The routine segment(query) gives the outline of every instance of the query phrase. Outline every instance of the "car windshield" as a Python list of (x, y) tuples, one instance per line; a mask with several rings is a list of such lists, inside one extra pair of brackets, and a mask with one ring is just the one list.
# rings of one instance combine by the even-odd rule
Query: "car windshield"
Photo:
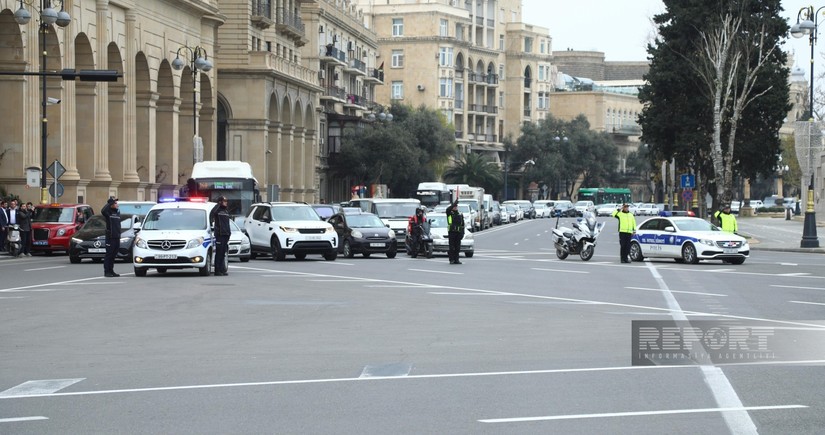
[(118, 208), (121, 214), (133, 214), (142, 216), (146, 215), (151, 208), (156, 204), (152, 203), (129, 203), (121, 202), (118, 204)]
[(465, 213), (469, 213), (472, 211), (471, 207), (467, 204), (458, 204), (457, 207), (459, 212), (463, 214)]
[(513, 205), (507, 205), (506, 208), (507, 211), (510, 212), (516, 212), (516, 207)]
[(240, 228), (234, 220), (230, 220), (229, 223), (230, 221), (231, 232), (242, 232), (241, 228)]
[(304, 205), (296, 205), (292, 206), (275, 206), (271, 208), (272, 218), (273, 221), (293, 221), (320, 220), (319, 216), (312, 207)]
[(589, 201), (579, 201), (574, 205), (579, 206), (587, 206), (589, 203)]
[(419, 207), (419, 204), (415, 202), (409, 202), (405, 203), (375, 203), (375, 207), (379, 218), (407, 218), (414, 215), (417, 207)]
[(333, 215), (334, 215), (336, 211), (335, 210), (331, 205), (329, 206), (315, 205), (317, 206), (313, 206), (313, 207), (318, 215), (325, 220), (329, 218)]
[(193, 209), (168, 208), (166, 209), (153, 209), (147, 215), (141, 230), (205, 230), (207, 227), (207, 214), (205, 210)]
[(31, 221), (34, 222), (63, 223), (70, 223), (74, 222), (75, 209), (70, 207), (48, 207), (44, 208), (37, 208), (34, 216)]
[(681, 231), (720, 231), (720, 229), (712, 224), (708, 222), (701, 219), (674, 219), (673, 221), (677, 228)]
[(447, 228), (447, 216), (445, 215), (443, 216), (434, 216), (429, 218), (431, 228)]
[(380, 228), (385, 227), (384, 223), (376, 216), (371, 214), (365, 214), (363, 215), (351, 215), (347, 216), (347, 220), (350, 227), (355, 228)]

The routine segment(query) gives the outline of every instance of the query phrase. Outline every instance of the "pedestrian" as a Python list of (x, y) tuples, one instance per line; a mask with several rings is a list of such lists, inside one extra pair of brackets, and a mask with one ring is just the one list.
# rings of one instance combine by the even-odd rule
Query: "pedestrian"
[(31, 256), (31, 219), (34, 214), (34, 208), (31, 202), (29, 202), (24, 206), (19, 207), (17, 214), (17, 222), (19, 226), (21, 241), (21, 250), (20, 255)]
[(730, 204), (725, 203), (722, 208), (722, 209), (715, 212), (714, 217), (720, 222), (721, 230), (727, 232), (732, 233), (736, 233), (738, 230), (738, 226), (736, 218), (731, 212)]
[(461, 241), (464, 236), (465, 229), (463, 216), (457, 209), (458, 202), (457, 198), (447, 209), (448, 238), (449, 242), (448, 255), (450, 264), (462, 264), (459, 260)]
[(0, 252), (6, 251), (7, 233), (8, 220), (7, 203), (5, 200), (0, 200)]
[(215, 259), (214, 276), (228, 276), (227, 258), (226, 260), (231, 231), (230, 222), (232, 218), (227, 208), (228, 201), (223, 195), (217, 198), (217, 203), (210, 213), (210, 222), (213, 230), (213, 234), (215, 241)]
[(102, 208), (101, 213), (104, 217), (106, 221), (106, 231), (105, 235), (106, 251), (104, 262), (104, 277), (119, 277), (120, 275), (114, 272), (114, 261), (120, 246), (121, 230), (121, 221), (118, 203), (118, 198), (111, 197), (107, 200), (107, 204)]
[(635, 217), (629, 210), (629, 206), (627, 203), (623, 203), (620, 210), (615, 210), (611, 215), (619, 220), (618, 228), (619, 232), (620, 252), (620, 258), (622, 263), (630, 263), (629, 255), (631, 239), (636, 230), (636, 222)]

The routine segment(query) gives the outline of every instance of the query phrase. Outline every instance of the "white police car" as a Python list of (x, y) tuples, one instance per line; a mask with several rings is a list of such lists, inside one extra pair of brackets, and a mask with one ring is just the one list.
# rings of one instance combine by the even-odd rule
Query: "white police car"
[(210, 276), (213, 264), (214, 242), (209, 220), (209, 214), (216, 204), (208, 201), (204, 198), (174, 198), (164, 199), (148, 211), (135, 238), (133, 253), (133, 263), (135, 275), (139, 277), (146, 276), (148, 269), (153, 268), (163, 274), (169, 269), (197, 268), (201, 276)]
[(742, 264), (749, 255), (750, 248), (746, 239), (738, 235), (723, 231), (705, 220), (693, 217), (656, 217), (647, 220), (640, 225), (631, 240), (630, 253), (631, 261), (642, 261), (645, 257), (654, 258), (672, 258), (676, 261), (695, 264), (702, 260), (722, 260), (727, 263)]

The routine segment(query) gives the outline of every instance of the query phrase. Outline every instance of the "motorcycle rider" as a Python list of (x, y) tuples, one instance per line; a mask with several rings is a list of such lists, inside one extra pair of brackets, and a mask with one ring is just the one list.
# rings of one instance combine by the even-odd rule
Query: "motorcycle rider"
[(409, 218), (407, 231), (410, 236), (412, 253), (412, 257), (416, 259), (420, 248), (420, 244), (423, 233), (423, 226), (426, 219), (423, 206), (416, 208), (416, 214)]
[(458, 198), (446, 209), (447, 217), (449, 243), (448, 254), (450, 264), (462, 264), (459, 260), (461, 241), (464, 236), (465, 229), (463, 215), (459, 212), (457, 207), (458, 203)]
[(632, 236), (636, 231), (636, 223), (635, 216), (629, 212), (629, 204), (624, 202), (620, 210), (615, 210), (611, 215), (619, 220), (620, 259), (622, 263), (630, 263), (629, 255), (630, 247), (630, 243)]

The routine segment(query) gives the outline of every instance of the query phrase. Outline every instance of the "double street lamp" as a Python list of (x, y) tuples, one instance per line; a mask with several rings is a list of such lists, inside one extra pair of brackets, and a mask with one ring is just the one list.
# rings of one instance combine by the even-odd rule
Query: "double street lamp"
[(814, 120), (814, 73), (815, 45), (817, 38), (818, 24), (820, 13), (825, 7), (821, 7), (815, 10), (813, 6), (804, 7), (799, 10), (796, 23), (791, 28), (791, 35), (796, 38), (800, 38), (806, 35), (809, 36), (811, 51), (810, 64), (811, 68), (809, 98), (809, 159), (808, 164), (811, 172), (808, 190), (807, 206), (804, 223), (802, 240), (800, 246), (805, 248), (810, 247), (819, 247), (819, 244), (816, 231), (816, 221), (814, 208), (813, 193), (814, 186), (813, 151), (814, 145), (812, 142), (810, 133)]
[[(47, 175), (46, 167), (47, 163), (47, 149), (48, 123), (46, 110), (50, 100), (47, 95), (46, 66), (47, 59), (46, 34), (51, 26), (56, 24), (60, 27), (67, 27), (71, 22), (71, 17), (63, 8), (64, 0), (54, 0), (54, 3), (60, 6), (59, 12), (53, 8), (51, 0), (39, 0), (40, 19), (39, 28), (39, 46), (41, 53), (40, 71), (41, 105), (41, 195), (40, 201), (44, 204), (48, 202)], [(32, 17), (31, 13), (25, 9), (24, 4), (31, 7), (35, 6), (35, 0), (20, 0), (20, 7), (14, 14), (15, 21), (20, 25), (25, 25), (29, 23)]]
[(172, 61), (171, 65), (174, 69), (179, 71), (183, 69), (185, 65), (185, 61), (180, 57), (183, 50), (184, 56), (188, 55), (192, 77), (193, 140), (193, 164), (203, 160), (203, 144), (198, 135), (197, 94), (198, 71), (208, 72), (213, 68), (213, 64), (208, 58), (208, 54), (205, 48), (200, 46), (192, 47), (185, 45), (177, 49), (176, 54), (176, 58)]

